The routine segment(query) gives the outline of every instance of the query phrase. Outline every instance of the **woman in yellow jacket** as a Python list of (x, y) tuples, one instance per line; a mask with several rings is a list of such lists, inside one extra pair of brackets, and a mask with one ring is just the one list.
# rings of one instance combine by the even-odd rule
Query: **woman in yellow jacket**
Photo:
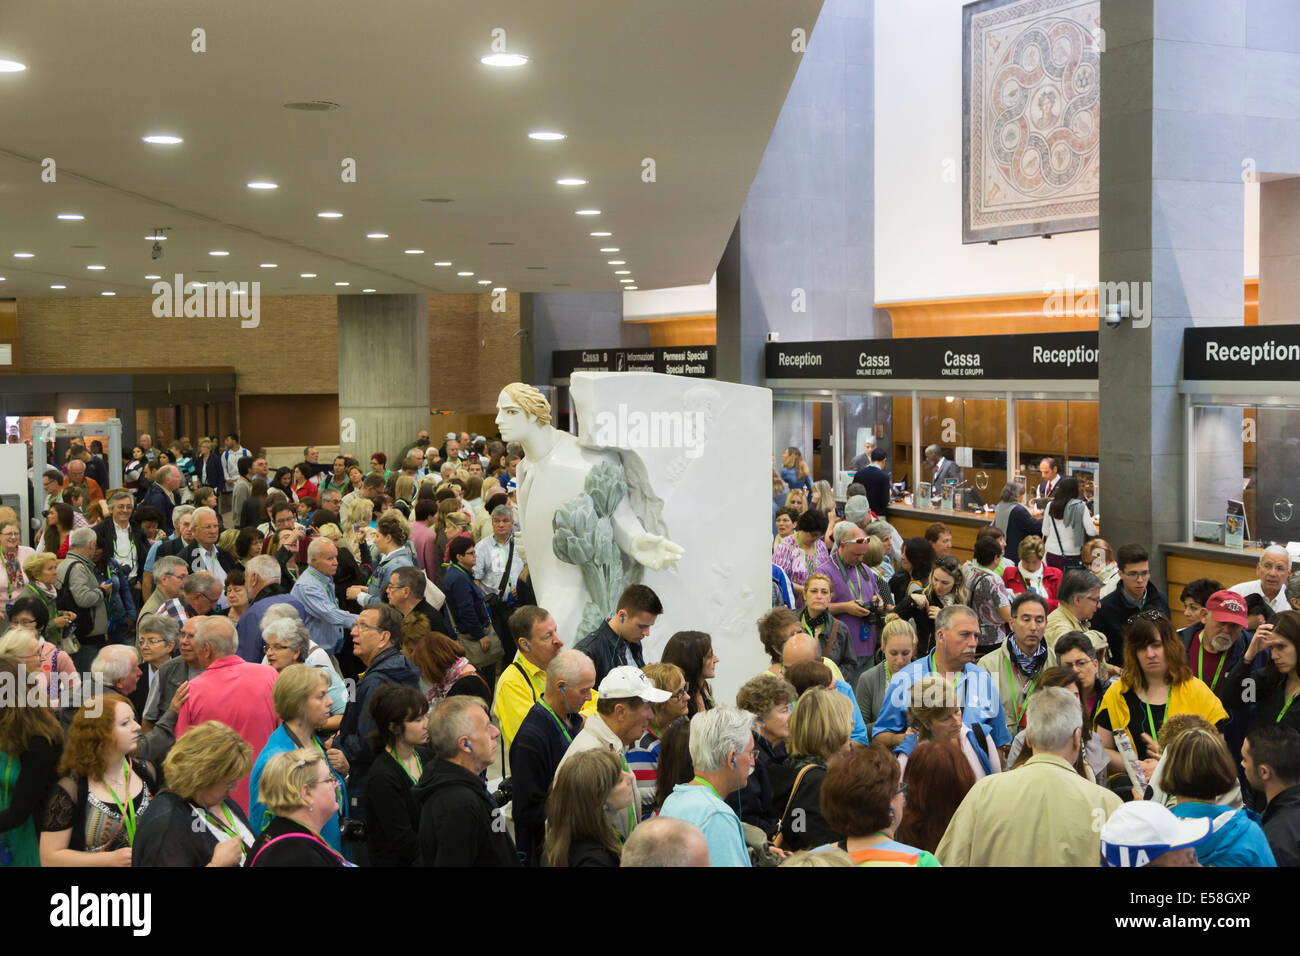
[(1127, 729), (1148, 780), (1154, 770), (1161, 749), (1160, 730), (1169, 715), (1184, 713), (1195, 714), (1220, 727), (1229, 717), (1217, 697), (1204, 682), (1194, 676), (1187, 661), (1185, 650), (1169, 619), (1154, 611), (1145, 611), (1130, 618), (1124, 629), (1124, 665), (1121, 677), (1108, 688), (1095, 716), (1095, 728), (1109, 758), (1111, 772), (1123, 771), (1123, 761), (1115, 745), (1114, 731)]

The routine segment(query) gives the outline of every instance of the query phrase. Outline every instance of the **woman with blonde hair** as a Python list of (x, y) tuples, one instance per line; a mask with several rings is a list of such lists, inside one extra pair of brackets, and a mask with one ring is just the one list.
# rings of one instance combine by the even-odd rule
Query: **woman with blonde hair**
[(67, 731), (67, 740), (59, 770), (65, 774), (51, 790), (41, 825), (40, 848), (41, 865), (46, 867), (79, 866), (130, 866), (137, 822), (152, 801), (156, 778), (151, 764), (133, 759), (139, 744), (141, 729), (129, 700), (111, 691), (91, 699), (76, 712)]
[(992, 739), (980, 724), (967, 728), (963, 722), (963, 712), (953, 683), (942, 675), (930, 672), (911, 686), (911, 704), (907, 710), (908, 730), (902, 742), (893, 750), (904, 772), (909, 756), (919, 743), (931, 740), (955, 745), (960, 748), (971, 766), (977, 780), (1002, 769), (1000, 756)]
[[(270, 737), (253, 765), (249, 783), (250, 801), (249, 819), (255, 831), (261, 831), (277, 811), (262, 798), (263, 788), (261, 781), (269, 764), (280, 754), (308, 748), (325, 760), (337, 782), (341, 807), (347, 808), (347, 789), (343, 779), (349, 769), (348, 761), (339, 749), (325, 747), (317, 732), (330, 718), (330, 679), (321, 669), (300, 663), (290, 665), (280, 672), (273, 689), (273, 705), (282, 723)], [(334, 850), (342, 850), (340, 819), (338, 814), (322, 821), (317, 830)]]
[(238, 867), (256, 839), (252, 827), (230, 793), (251, 768), (251, 747), (236, 731), (219, 721), (207, 721), (189, 729), (172, 747), (162, 763), (167, 786), (142, 814), (132, 856), (132, 866), (213, 867)]
[(788, 491), (785, 496), (783, 503), (784, 507), (792, 509), (802, 516), (809, 508), (806, 493), (801, 489), (796, 488)]
[(398, 474), (394, 482), (394, 498), (409, 504), (414, 500), (416, 489), (416, 483), (413, 476), (405, 474)]
[[(30, 867), (40, 865), (37, 822), (49, 781), (54, 777), (64, 737), (62, 728), (41, 692), (37, 690), (35, 700), (42, 706), (20, 706), (15, 703), (0, 706), (0, 778), (6, 785), (0, 792), (0, 838), (8, 848), (11, 858), (8, 865)], [(32, 676), (26, 662), (17, 657), (0, 655), (0, 686), (21, 687), (24, 679), (30, 681)]]
[[(484, 479), (481, 495), (483, 507), (478, 509), (471, 524), (471, 533), (476, 542), (483, 540), (491, 531), (491, 512), (496, 505), (501, 504), (509, 505), (509, 499), (497, 478), (489, 477)], [(500, 501), (493, 501), (495, 496), (500, 496)]]
[(662, 661), (647, 665), (642, 671), (659, 690), (663, 690), (672, 695), (664, 702), (652, 705), (652, 715), (649, 727), (643, 736), (626, 750), (626, 760), (635, 777), (642, 811), (640, 818), (648, 817), (653, 808), (657, 784), (657, 770), (662, 738), (667, 728), (677, 719), (687, 715), (690, 694), (686, 677), (682, 668), (674, 663)]
[(778, 845), (785, 850), (798, 850), (838, 841), (842, 837), (831, 829), (822, 816), (820, 806), (820, 788), (826, 774), (826, 765), (831, 758), (849, 747), (853, 724), (853, 712), (851, 702), (839, 692), (820, 687), (811, 687), (799, 697), (790, 720), (790, 733), (787, 743), (788, 758), (784, 763), (769, 765), (773, 794), (773, 805), (784, 808), (780, 815)]
[(1063, 575), (1061, 571), (1045, 563), (1045, 546), (1042, 537), (1031, 535), (1022, 538), (1018, 546), (1018, 563), (1007, 567), (1002, 574), (1003, 583), (1013, 595), (1031, 592), (1039, 595), (1047, 601), (1049, 613), (1055, 610), (1058, 603), (1057, 594)]
[(832, 542), (831, 535), (834, 526), (838, 519), (836, 508), (836, 499), (830, 483), (824, 480), (819, 480), (813, 484), (812, 490), (809, 496), (809, 510), (818, 510), (826, 514), (828, 525), (825, 541), (829, 547)]
[(785, 449), (782, 458), (782, 466), (779, 472), (780, 476), (791, 489), (803, 489), (809, 496), (812, 491), (812, 486), (809, 468), (798, 447), (790, 446)]
[(885, 692), (892, 678), (912, 661), (916, 653), (917, 635), (914, 626), (908, 621), (896, 617), (887, 621), (881, 632), (880, 647), (884, 658), (879, 663), (859, 674), (854, 684), (855, 694), (868, 734), (885, 701)]
[(550, 867), (615, 867), (619, 865), (622, 843), (614, 826), (615, 815), (626, 812), (636, 798), (633, 773), (623, 770), (623, 762), (616, 752), (602, 749), (579, 752), (559, 765), (546, 805), (546, 860)]
[(251, 867), (347, 867), (354, 866), (322, 839), (322, 828), (337, 818), (340, 806), (339, 782), (323, 755), (316, 749), (299, 748), (278, 753), (267, 762), (259, 782), (258, 801), (272, 816), (249, 853), (247, 865)]
[(361, 565), (370, 564), (371, 556), (366, 531), (369, 527), (373, 516), (373, 504), (369, 499), (357, 498), (351, 505), (343, 516), (342, 535), (342, 546), (352, 553), (355, 560)]

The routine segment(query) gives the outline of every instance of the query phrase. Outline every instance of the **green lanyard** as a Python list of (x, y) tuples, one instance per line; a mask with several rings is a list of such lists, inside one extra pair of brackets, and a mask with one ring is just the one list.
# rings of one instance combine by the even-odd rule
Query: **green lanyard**
[[(946, 677), (946, 675), (938, 671), (936, 664), (936, 657), (937, 651), (932, 651), (930, 658), (930, 667), (932, 672), (938, 674), (942, 677)], [(964, 669), (954, 680), (954, 691), (958, 690), (964, 675)]]
[(1004, 664), (1006, 668), (1009, 684), (1012, 690), (1012, 708), (1017, 726), (1022, 722), (1027, 699), (1032, 693), (1041, 675), (1041, 671), (1033, 677), (1034, 678), (1021, 688), (1024, 692), (1018, 701), (1016, 691), (1018, 682), (1014, 677), (1008, 652), (1008, 657), (1004, 658)]
[(806, 609), (800, 613), (801, 624), (806, 633), (810, 636), (816, 637), (807, 619)]
[(130, 795), (130, 761), (124, 758), (125, 803), (119, 798), (114, 789), (104, 780), (103, 783), (120, 811), (129, 846), (133, 845), (136, 828), (135, 808)]
[(817, 562), (818, 546), (819, 541), (815, 540), (813, 543), (813, 549), (811, 559), (811, 569), (810, 574), (818, 573), (818, 564)]
[[(1159, 741), (1158, 736), (1158, 729), (1156, 728), (1151, 706), (1149, 701), (1143, 701), (1146, 709), (1148, 721), (1148, 725), (1151, 730), (1153, 741), (1158, 745)], [(1168, 703), (1166, 703), (1166, 718), (1168, 714)]]
[[(1225, 661), (1227, 656), (1226, 650), (1220, 657), (1213, 679), (1209, 684), (1211, 691), (1216, 686)], [(1204, 643), (1202, 639), (1198, 637), (1198, 679), (1203, 680), (1203, 657)]]
[(1286, 714), (1297, 696), (1300, 696), (1300, 692), (1297, 693), (1288, 698), (1285, 705), (1281, 710), (1275, 720), (1279, 725)]
[[(560, 719), (556, 713), (544, 699), (538, 699), (541, 705), (553, 719), (566, 741), (566, 746), (573, 741), (570, 731)], [(624, 767), (628, 767), (624, 758)]]
[(706, 787), (720, 800), (722, 799), (713, 785), (701, 777), (695, 776), (690, 783), (701, 785)]
[(853, 579), (850, 578), (848, 570), (837, 557), (832, 559), (839, 569), (846, 586), (852, 594), (855, 601), (861, 601), (861, 588), (862, 584), (860, 576), (860, 566), (855, 566), (854, 571), (857, 578), (857, 585), (855, 588)]
[(244, 842), (235, 820), (231, 815), (227, 807), (223, 803), (221, 810), (226, 822), (224, 823), (205, 808), (203, 813), (209, 822), (227, 836), (240, 841), (240, 847), (241, 859), (246, 857), (249, 848)]
[[(413, 784), (418, 784), (419, 779), (419, 775), (412, 775), (409, 769), (403, 760), (398, 756), (393, 747), (389, 747), (388, 752), (411, 780)], [(416, 762), (420, 769), (420, 773), (422, 776), (422, 764), (416, 755)]]

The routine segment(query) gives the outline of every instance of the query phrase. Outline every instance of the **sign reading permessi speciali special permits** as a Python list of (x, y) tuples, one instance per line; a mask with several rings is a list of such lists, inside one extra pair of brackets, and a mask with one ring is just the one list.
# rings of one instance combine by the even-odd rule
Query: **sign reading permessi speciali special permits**
[(1098, 333), (1094, 331), (991, 336), (972, 336), (781, 343), (766, 344), (766, 375), (767, 379), (900, 380), (928, 379), (941, 380), (995, 380), (1040, 378), (1094, 380), (1098, 377)]

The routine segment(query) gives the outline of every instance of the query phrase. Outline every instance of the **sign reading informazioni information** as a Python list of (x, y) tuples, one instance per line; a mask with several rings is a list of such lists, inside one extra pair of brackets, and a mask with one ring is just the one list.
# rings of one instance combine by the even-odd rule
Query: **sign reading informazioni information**
[(595, 349), (559, 350), (552, 353), (552, 379), (566, 379), (575, 371), (602, 371), (655, 372), (693, 378), (715, 378), (716, 345), (661, 347), (637, 349)]
[(182, 274), (174, 274), (174, 283), (163, 280), (154, 283), (151, 290), (155, 298), (152, 308), (153, 315), (158, 318), (241, 318), (241, 328), (256, 328), (260, 323), (260, 282), (185, 282)]

